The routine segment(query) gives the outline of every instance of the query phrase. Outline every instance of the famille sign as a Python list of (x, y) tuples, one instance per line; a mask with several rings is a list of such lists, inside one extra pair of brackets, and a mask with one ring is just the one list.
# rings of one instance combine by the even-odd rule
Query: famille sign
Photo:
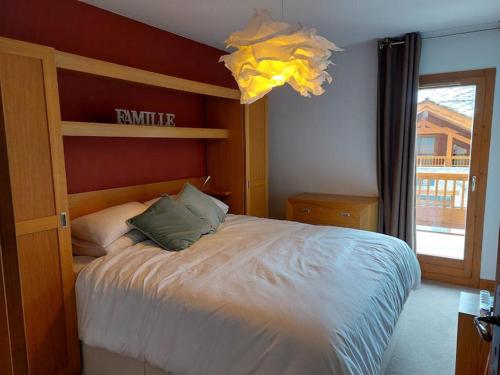
[(123, 109), (115, 109), (118, 124), (139, 125), (149, 125), (158, 126), (175, 127), (175, 114), (169, 113), (165, 113), (145, 111), (139, 111)]

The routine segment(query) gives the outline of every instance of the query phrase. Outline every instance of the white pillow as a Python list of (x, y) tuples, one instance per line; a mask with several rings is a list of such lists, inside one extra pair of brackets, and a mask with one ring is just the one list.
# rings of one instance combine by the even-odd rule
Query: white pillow
[[(229, 207), (229, 206), (212, 196), (210, 196), (210, 197), (219, 208), (226, 214), (228, 213)], [(146, 204), (144, 205), (150, 206), (157, 202), (161, 197), (156, 197), (158, 198), (154, 198), (143, 203)], [(176, 199), (178, 198), (178, 194), (174, 195), (170, 195), (170, 196), (172, 199)]]
[(147, 237), (139, 231), (134, 229), (120, 237), (107, 246), (103, 247), (97, 244), (87, 241), (81, 240), (73, 236), (72, 237), (72, 246), (74, 255), (97, 257), (102, 256), (123, 250), (140, 242), (147, 240)]
[(210, 196), (217, 206), (226, 214), (228, 213), (229, 207), (228, 205), (212, 196)]
[(131, 202), (115, 206), (87, 215), (78, 218), (72, 221), (71, 228), (73, 237), (82, 240), (96, 244), (103, 248), (106, 247), (132, 229), (127, 223), (127, 220), (145, 211), (148, 207), (142, 203), (136, 202)]

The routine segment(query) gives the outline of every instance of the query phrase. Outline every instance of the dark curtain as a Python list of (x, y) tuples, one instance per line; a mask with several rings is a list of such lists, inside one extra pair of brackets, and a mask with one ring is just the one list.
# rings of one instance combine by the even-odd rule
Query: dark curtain
[(379, 41), (378, 78), (378, 102), (377, 133), (378, 137), (377, 148), (378, 185), (380, 198), (379, 215), (379, 231), (386, 234), (397, 237), (407, 242), (410, 247), (414, 250), (415, 240), (415, 154), (416, 118), (421, 37), (418, 33), (411, 33), (399, 38), (386, 39)]

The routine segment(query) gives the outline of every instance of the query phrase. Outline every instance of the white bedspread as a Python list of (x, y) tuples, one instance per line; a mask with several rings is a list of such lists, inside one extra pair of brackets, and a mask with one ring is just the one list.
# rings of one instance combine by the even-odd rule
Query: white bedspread
[(143, 361), (176, 374), (211, 374), (215, 375), (262, 374), (376, 374), (392, 332), (410, 290), (419, 285), (420, 271), (415, 255), (405, 243), (392, 237), (368, 232), (334, 227), (314, 226), (299, 223), (230, 215), (217, 233), (205, 236), (189, 249), (181, 252), (170, 252), (159, 249), (150, 242), (143, 242), (118, 253), (97, 259), (80, 272), (76, 287), (80, 338), (84, 343)]

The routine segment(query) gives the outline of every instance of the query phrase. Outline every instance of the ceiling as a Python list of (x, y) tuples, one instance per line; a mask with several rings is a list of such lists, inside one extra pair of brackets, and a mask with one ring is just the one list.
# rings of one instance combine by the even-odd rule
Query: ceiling
[[(284, 0), (284, 20), (291, 22), (299, 21), (305, 26), (318, 28), (319, 33), (343, 47), (382, 37), (393, 36), (412, 31), (431, 32), (497, 22), (500, 18), (500, 0), (308, 0)], [(265, 8), (271, 11), (275, 18), (281, 18), (281, 0), (80, 0), (89, 4), (215, 47), (224, 48), (224, 41), (230, 33), (244, 27), (256, 8)]]

